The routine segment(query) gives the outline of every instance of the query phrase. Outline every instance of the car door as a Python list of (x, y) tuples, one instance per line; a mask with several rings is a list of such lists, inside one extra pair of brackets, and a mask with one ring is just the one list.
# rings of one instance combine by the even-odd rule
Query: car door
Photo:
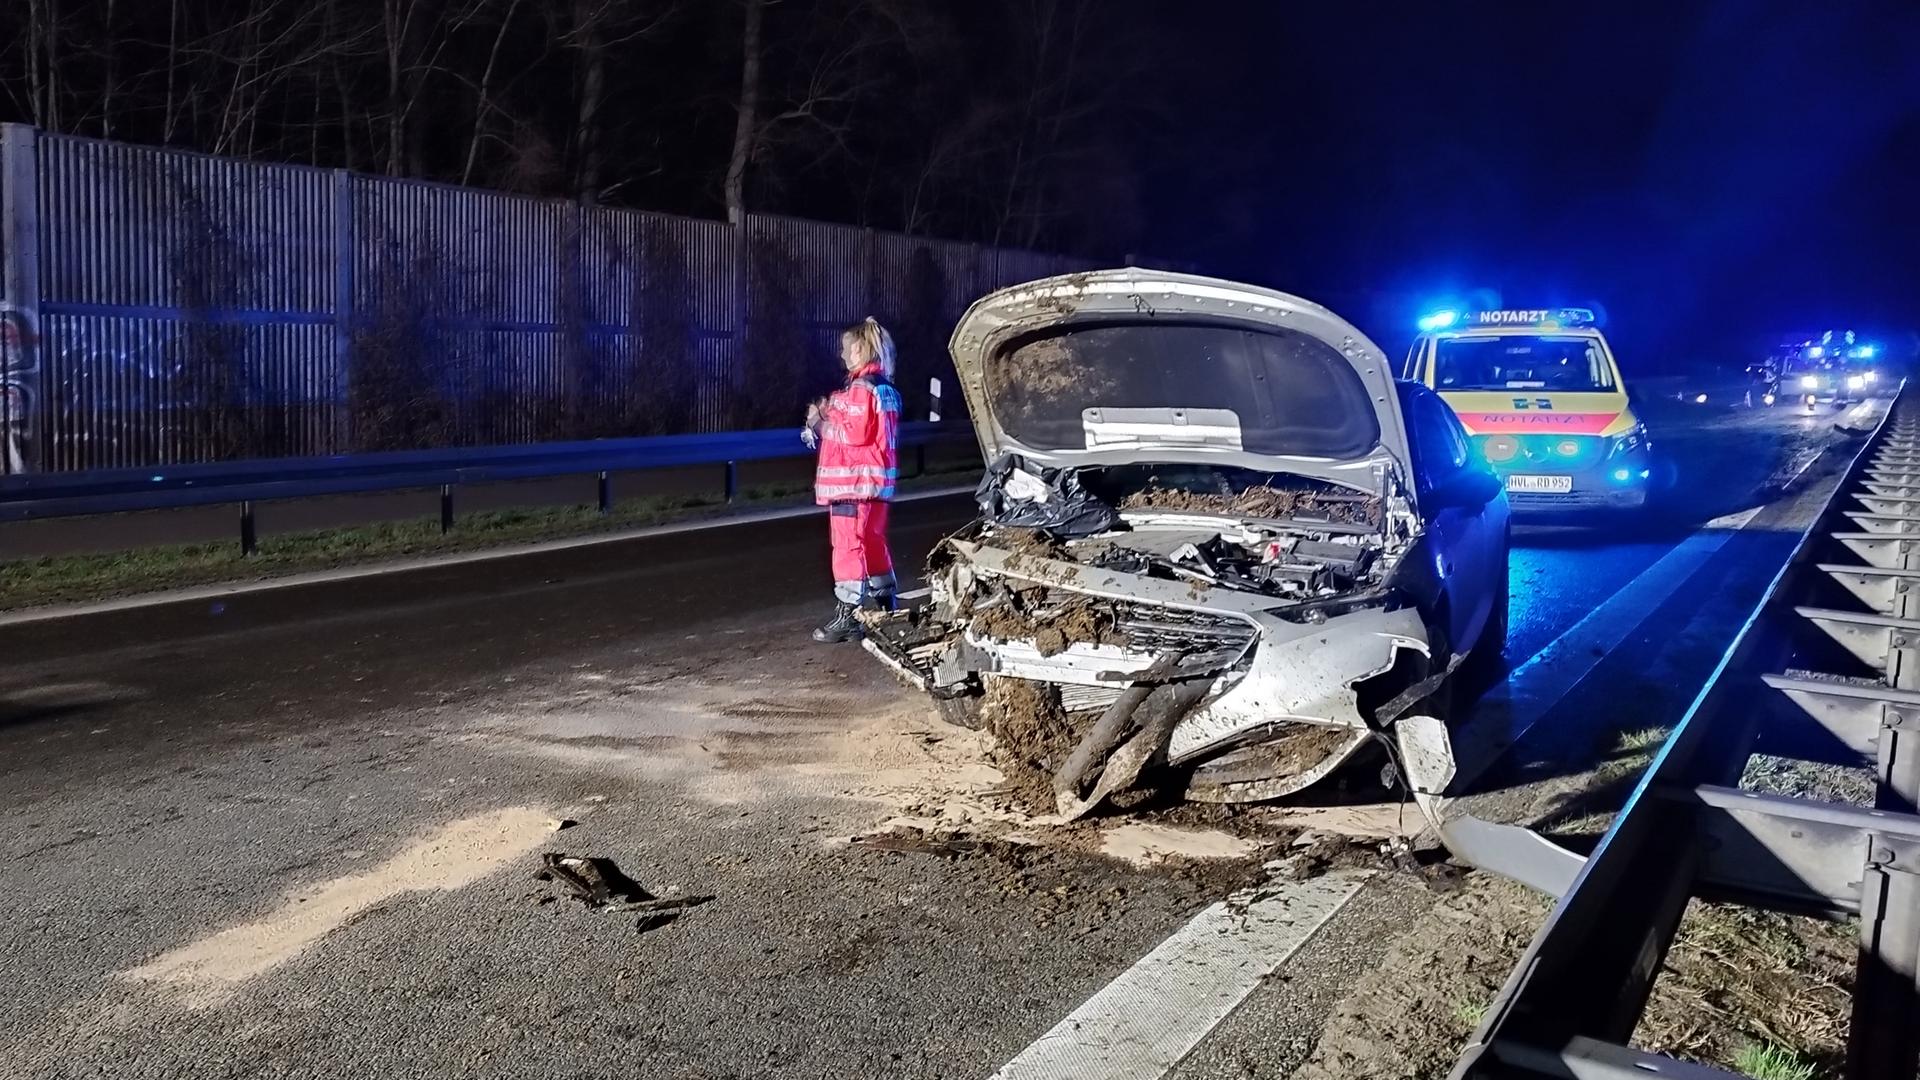
[(1495, 488), (1491, 500), (1460, 498), (1458, 478), (1465, 472), (1492, 472), (1473, 455), (1468, 437), (1450, 407), (1437, 394), (1420, 384), (1402, 384), (1416, 461), (1416, 489), (1447, 603), (1449, 644), (1455, 653), (1472, 650), (1488, 624), (1506, 571), (1507, 508), (1504, 495)]

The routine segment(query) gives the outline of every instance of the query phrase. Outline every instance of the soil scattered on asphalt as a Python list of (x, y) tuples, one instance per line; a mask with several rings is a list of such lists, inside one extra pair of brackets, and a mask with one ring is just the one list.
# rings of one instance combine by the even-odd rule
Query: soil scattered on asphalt
[(1185, 829), (1145, 822), (1129, 822), (1104, 831), (1100, 850), (1103, 854), (1139, 865), (1150, 865), (1170, 859), (1229, 859), (1246, 858), (1260, 851), (1264, 845), (1259, 841), (1217, 829)]
[(293, 892), (274, 912), (181, 946), (123, 974), (126, 978), (179, 985), (193, 1008), (217, 1005), (231, 996), (242, 984), (285, 963), (375, 907), (407, 892), (458, 889), (481, 879), (517, 857), (542, 845), (551, 835), (548, 811), (526, 807), (514, 807), (453, 821), (417, 839), (375, 867)]
[(1078, 740), (1078, 735), (1060, 703), (1056, 691), (1050, 686), (1022, 679), (989, 677), (981, 710), (984, 726), (995, 738), (992, 760), (1007, 778), (1009, 794), (1019, 806), (1031, 813), (1051, 813), (1055, 805), (1053, 777)]
[[(1046, 929), (1062, 918), (1073, 920), (1064, 926), (1077, 936), (1127, 916), (1144, 875), (1151, 873), (1160, 893), (1171, 880), (1190, 904), (1211, 901), (1256, 879), (1262, 873), (1259, 858), (1219, 859), (1167, 859), (1144, 868), (1100, 856), (1070, 844), (1025, 842), (1006, 838), (984, 838), (949, 832), (899, 828), (849, 841), (849, 848), (875, 858), (938, 858), (949, 861), (962, 878), (960, 887), (1015, 898), (1030, 912), (1036, 928)], [(1097, 835), (1090, 829), (1071, 830), (1076, 835)]]

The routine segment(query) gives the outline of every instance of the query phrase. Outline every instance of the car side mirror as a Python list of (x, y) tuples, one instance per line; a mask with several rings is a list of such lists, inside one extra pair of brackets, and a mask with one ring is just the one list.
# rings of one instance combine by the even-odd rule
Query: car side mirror
[(1482, 469), (1462, 468), (1435, 486), (1430, 495), (1431, 501), (1437, 505), (1465, 508), (1476, 508), (1486, 505), (1502, 492), (1504, 484), (1496, 474)]

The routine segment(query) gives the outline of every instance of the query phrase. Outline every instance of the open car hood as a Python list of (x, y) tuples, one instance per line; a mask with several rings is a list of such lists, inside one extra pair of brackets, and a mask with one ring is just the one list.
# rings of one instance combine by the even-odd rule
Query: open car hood
[(957, 326), (949, 347), (987, 461), (1014, 452), (1034, 463), (1070, 467), (1169, 462), (1231, 466), (1310, 477), (1366, 491), (1379, 491), (1379, 473), (1390, 467), (1407, 476), (1408, 439), (1385, 354), (1356, 328), (1318, 304), (1276, 291), (1191, 275), (1130, 268), (1065, 275), (1003, 289), (974, 302)]

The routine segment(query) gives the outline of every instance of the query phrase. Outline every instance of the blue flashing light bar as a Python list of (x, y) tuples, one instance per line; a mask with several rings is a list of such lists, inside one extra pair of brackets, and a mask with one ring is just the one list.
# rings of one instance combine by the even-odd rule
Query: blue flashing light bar
[(1458, 313), (1452, 310), (1439, 310), (1420, 317), (1417, 324), (1421, 332), (1432, 332), (1449, 328), (1455, 324), (1458, 319)]
[(1599, 319), (1592, 309), (1574, 307), (1540, 309), (1492, 309), (1469, 312), (1464, 321), (1470, 326), (1537, 326), (1547, 328), (1555, 328), (1599, 325)]

